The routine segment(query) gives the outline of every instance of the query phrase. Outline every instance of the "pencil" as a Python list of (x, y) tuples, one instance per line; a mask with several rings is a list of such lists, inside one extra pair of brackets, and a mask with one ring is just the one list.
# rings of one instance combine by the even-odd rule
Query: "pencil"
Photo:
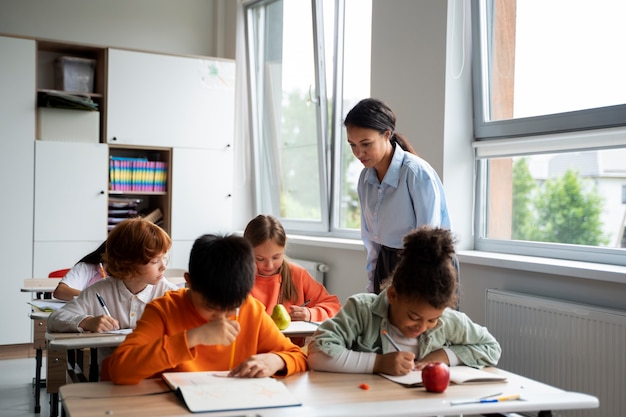
[[(236, 346), (236, 338), (231, 345), (230, 360), (229, 370), (230, 369), (232, 369), (234, 365), (234, 358)], [(238, 321), (239, 312), (239, 308), (236, 308), (235, 315), (235, 321)]]
[(400, 347), (396, 344), (396, 343), (387, 332), (388, 331), (384, 330), (382, 332), (383, 334), (389, 341), (396, 350), (397, 351), (401, 351)]
[(105, 269), (103, 265), (103, 263), (99, 263), (101, 273), (102, 277), (102, 278), (106, 278), (106, 274)]

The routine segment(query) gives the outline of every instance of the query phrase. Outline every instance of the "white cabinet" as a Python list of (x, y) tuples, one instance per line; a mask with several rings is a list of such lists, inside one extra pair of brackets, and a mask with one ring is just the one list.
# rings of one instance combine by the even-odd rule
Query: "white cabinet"
[(234, 122), (234, 97), (235, 63), (231, 60), (209, 59), (166, 55), (113, 49), (109, 49), (108, 59), (107, 124), (107, 142), (111, 144), (122, 144), (164, 147), (178, 147), (222, 149), (233, 142)]
[(35, 196), (34, 235), (35, 247), (33, 273), (37, 276), (46, 276), (50, 270), (70, 267), (79, 259), (106, 239), (108, 168), (108, 147), (104, 144), (80, 143), (49, 141), (37, 141), (35, 148)]
[(172, 226), (171, 235), (173, 240), (172, 257), (172, 267), (181, 268), (187, 268), (189, 251), (194, 240), (201, 235), (207, 233), (231, 233), (232, 227), (233, 151), (231, 147), (218, 150), (174, 148), (173, 153), (172, 180)]
[(24, 279), (31, 277), (32, 271), (33, 199), (33, 190), (35, 119), (35, 66), (36, 46), (34, 41), (0, 36), (0, 55), (2, 59), (0, 66), (0, 114), (0, 187), (3, 193), (0, 216), (3, 222), (0, 237), (0, 261), (3, 267), (0, 283), (2, 290), (0, 294), (0, 317), (2, 321), (2, 330), (0, 334), (0, 345), (22, 343), (28, 343), (32, 336), (26, 301), (31, 299), (28, 294), (19, 292)]

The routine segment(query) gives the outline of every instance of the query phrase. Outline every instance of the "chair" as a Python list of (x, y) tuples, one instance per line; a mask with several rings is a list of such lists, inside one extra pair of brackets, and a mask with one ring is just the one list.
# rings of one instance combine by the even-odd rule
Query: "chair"
[[(61, 269), (53, 271), (48, 274), (48, 278), (62, 278), (69, 272), (70, 268), (65, 268), (67, 269)], [(52, 293), (42, 293), (44, 294), (37, 293), (37, 298), (51, 299), (52, 297)]]
[(111, 356), (108, 356), (102, 360), (101, 368), (99, 378), (100, 381), (111, 381), (109, 370), (110, 364)]
[(67, 269), (61, 269), (53, 271), (49, 273), (48, 278), (63, 278), (70, 270), (70, 268), (65, 268)]

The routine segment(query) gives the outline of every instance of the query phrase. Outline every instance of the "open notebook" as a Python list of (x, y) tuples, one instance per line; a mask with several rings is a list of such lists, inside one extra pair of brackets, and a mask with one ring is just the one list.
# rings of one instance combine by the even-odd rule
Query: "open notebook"
[(66, 304), (66, 301), (54, 299), (49, 299), (41, 300), (37, 299), (27, 303), (31, 305), (34, 311), (47, 312), (52, 312), (62, 307)]
[(179, 372), (163, 373), (162, 378), (177, 394), (184, 402), (191, 412), (210, 412), (295, 406), (300, 406), (301, 402), (297, 400), (283, 383), (273, 378), (241, 378), (227, 377), (228, 371), (221, 372)]
[[(494, 382), (506, 382), (506, 377), (467, 366), (453, 366), (449, 368), (450, 372), (450, 382), (457, 384), (481, 383)], [(407, 387), (422, 387), (423, 385), (421, 371), (415, 370), (405, 375), (399, 376), (395, 376), (384, 374), (379, 374), (382, 376), (392, 381)]]

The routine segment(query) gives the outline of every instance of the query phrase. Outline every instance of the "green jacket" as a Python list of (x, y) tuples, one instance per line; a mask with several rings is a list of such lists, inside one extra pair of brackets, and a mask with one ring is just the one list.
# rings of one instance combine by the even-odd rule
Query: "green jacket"
[[(309, 352), (320, 351), (332, 357), (337, 357), (346, 349), (364, 352), (374, 352), (380, 354), (394, 350), (388, 340), (382, 336), (382, 330), (389, 330), (388, 312), (389, 304), (385, 290), (379, 295), (366, 293), (353, 295), (336, 315), (322, 323), (312, 338), (308, 348)], [(419, 352), (416, 357), (420, 359), (433, 351), (446, 347), (452, 350), (465, 365), (479, 367), (490, 365), (496, 366), (501, 354), (501, 346), (486, 328), (472, 322), (468, 315), (446, 307), (437, 325), (419, 336)]]

